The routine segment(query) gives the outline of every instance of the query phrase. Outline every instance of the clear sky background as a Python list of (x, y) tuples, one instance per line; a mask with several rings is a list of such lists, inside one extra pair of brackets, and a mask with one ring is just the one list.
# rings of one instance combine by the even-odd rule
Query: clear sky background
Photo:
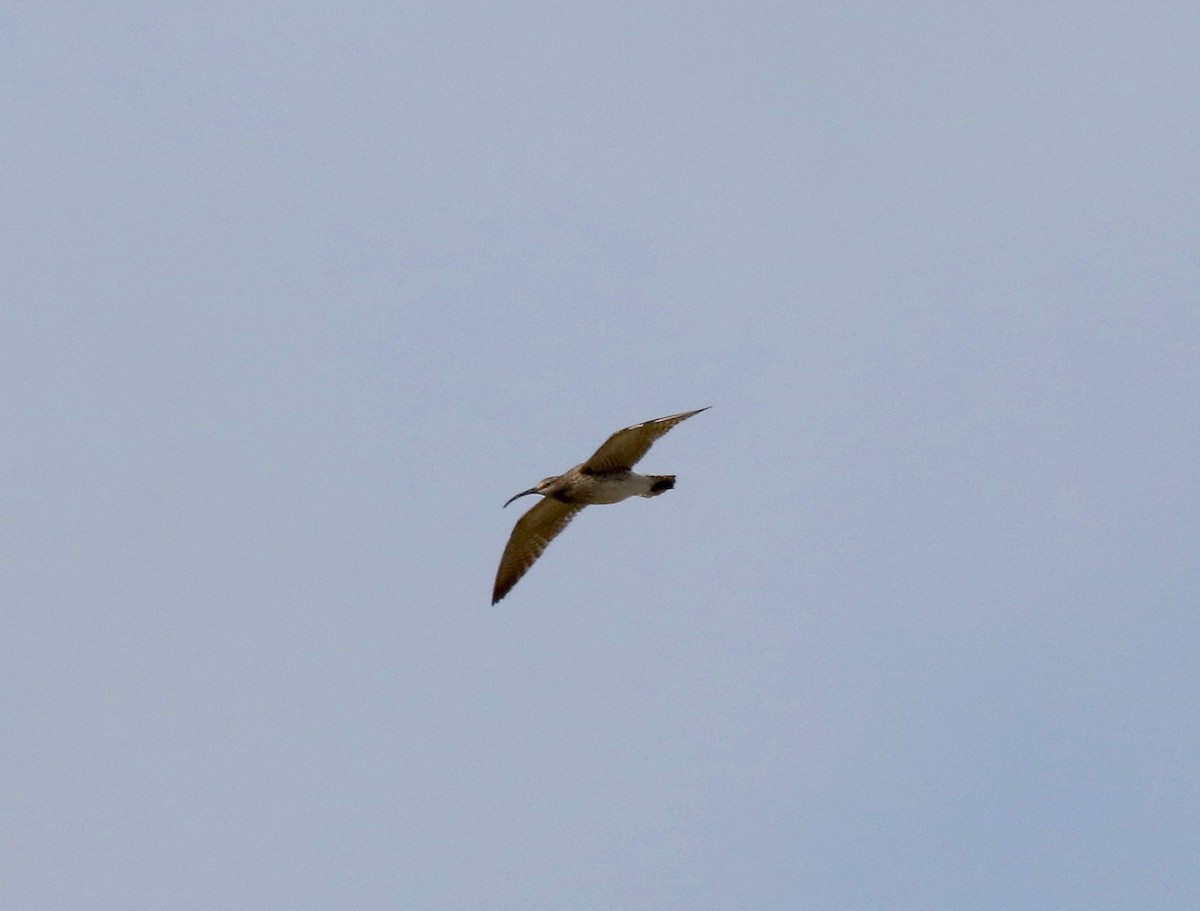
[[(1195, 3), (217, 3), (8, 4), (0, 15), (0, 258), (3, 292), (0, 674), (0, 880), (8, 909), (434, 909), (889, 909), (1186, 909), (1200, 907), (1200, 24)], [(710, 404), (658, 443), (640, 467), (680, 477), (670, 495), (586, 510), (498, 608), (488, 598), (502, 547), (526, 500), (502, 511), (505, 498), (583, 459), (617, 427)]]

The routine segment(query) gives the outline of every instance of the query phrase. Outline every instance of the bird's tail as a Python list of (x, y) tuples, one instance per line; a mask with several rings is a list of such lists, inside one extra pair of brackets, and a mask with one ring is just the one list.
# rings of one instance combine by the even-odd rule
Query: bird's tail
[(675, 485), (676, 476), (672, 475), (664, 476), (657, 476), (652, 475), (648, 476), (652, 483), (648, 492), (641, 495), (645, 497), (653, 497), (673, 488)]

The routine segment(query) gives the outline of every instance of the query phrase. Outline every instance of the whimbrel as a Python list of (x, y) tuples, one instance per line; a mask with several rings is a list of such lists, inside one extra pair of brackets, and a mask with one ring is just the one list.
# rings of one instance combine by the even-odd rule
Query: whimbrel
[(510, 498), (504, 506), (523, 496), (539, 493), (544, 499), (523, 515), (514, 528), (503, 554), (495, 582), (492, 600), (494, 605), (503, 598), (541, 555), (547, 546), (586, 505), (616, 503), (633, 496), (654, 497), (674, 487), (675, 475), (644, 475), (633, 472), (632, 468), (647, 452), (655, 441), (680, 422), (703, 411), (708, 407), (632, 425), (612, 434), (589, 459), (558, 476), (547, 477), (533, 487)]

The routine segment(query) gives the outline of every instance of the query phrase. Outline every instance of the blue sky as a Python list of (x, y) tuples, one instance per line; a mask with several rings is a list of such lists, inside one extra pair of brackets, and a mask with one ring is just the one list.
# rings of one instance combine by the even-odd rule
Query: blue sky
[[(156, 4), (32, 4), (0, 13), (3, 313), (3, 590), (0, 880), (13, 908), (202, 909), (1180, 909), (1200, 903), (1199, 675), (1200, 219), (1199, 21), (1193, 4), (495, 4)], [(514, 493), (583, 459), (617, 427), (710, 404), (658, 443), (640, 467), (680, 478), (670, 495), (586, 510), (498, 608), (488, 604), (499, 553), (520, 510), (499, 508)]]

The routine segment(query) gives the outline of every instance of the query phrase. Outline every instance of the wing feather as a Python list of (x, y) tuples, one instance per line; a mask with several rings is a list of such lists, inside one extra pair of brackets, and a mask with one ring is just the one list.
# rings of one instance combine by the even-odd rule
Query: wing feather
[(645, 455), (655, 441), (680, 422), (703, 411), (709, 407), (651, 420), (614, 432), (582, 466), (584, 471), (598, 473), (622, 469), (629, 469)]
[(553, 538), (558, 535), (584, 506), (580, 504), (569, 504), (547, 497), (527, 511), (516, 524), (504, 551), (495, 580), (492, 603), (495, 604), (505, 596), (540, 556)]

